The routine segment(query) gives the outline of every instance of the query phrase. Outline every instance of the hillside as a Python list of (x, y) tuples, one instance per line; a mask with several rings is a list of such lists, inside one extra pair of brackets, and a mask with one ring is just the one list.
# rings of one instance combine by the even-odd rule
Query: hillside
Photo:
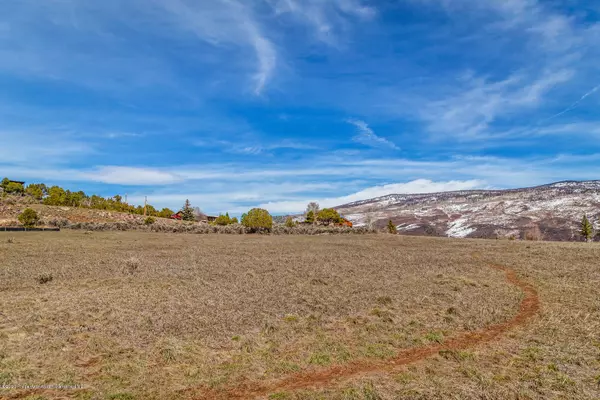
[[(61, 226), (63, 221), (67, 221), (70, 223), (121, 223), (142, 224), (145, 218), (143, 215), (132, 214), (122, 212), (63, 206), (52, 206), (33, 203), (26, 198), (22, 198), (22, 202), (16, 202), (14, 197), (10, 202), (0, 200), (0, 226), (18, 226), (17, 217), (27, 207), (32, 208), (37, 211), (40, 216), (43, 225), (48, 225)], [(166, 224), (176, 226), (178, 221), (155, 217), (157, 223), (162, 225)]]
[(547, 240), (579, 240), (579, 228), (581, 219), (584, 213), (592, 220), (596, 228), (600, 228), (598, 220), (600, 216), (600, 181), (587, 181), (583, 182), (567, 181), (529, 188), (502, 190), (479, 190), (421, 194), (395, 194), (347, 204), (336, 207), (339, 212), (358, 226), (373, 223), (378, 227), (384, 227), (391, 218), (401, 234), (408, 234), (439, 236), (485, 238), (508, 237), (523, 238), (527, 235), (537, 237), (541, 236)]

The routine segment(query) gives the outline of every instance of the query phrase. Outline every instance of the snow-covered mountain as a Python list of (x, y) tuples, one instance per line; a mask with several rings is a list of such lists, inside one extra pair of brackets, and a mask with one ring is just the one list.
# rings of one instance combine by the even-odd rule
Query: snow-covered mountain
[(600, 180), (577, 182), (573, 181), (561, 182), (529, 188), (502, 190), (478, 190), (421, 194), (406, 194), (390, 195), (343, 205), (335, 208), (356, 225), (374, 224), (379, 227), (384, 227), (390, 219), (397, 226), (399, 233), (457, 237), (510, 237), (523, 238), (527, 236), (542, 237), (547, 240), (579, 240), (579, 230), (582, 217), (585, 213), (596, 227), (600, 229)]

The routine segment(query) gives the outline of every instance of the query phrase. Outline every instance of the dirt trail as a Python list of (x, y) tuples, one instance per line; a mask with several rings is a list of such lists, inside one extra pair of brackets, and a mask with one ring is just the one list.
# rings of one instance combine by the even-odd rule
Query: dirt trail
[[(419, 361), (436, 354), (443, 350), (460, 350), (487, 343), (513, 328), (523, 325), (539, 310), (539, 300), (537, 292), (534, 287), (518, 278), (516, 273), (513, 269), (497, 264), (487, 262), (488, 266), (494, 269), (503, 271), (507, 282), (521, 289), (524, 293), (524, 297), (521, 302), (519, 312), (511, 319), (503, 323), (490, 326), (481, 330), (462, 334), (447, 340), (442, 344), (407, 349), (399, 352), (394, 358), (383, 361), (360, 360), (341, 365), (314, 371), (302, 372), (288, 376), (278, 380), (246, 383), (227, 390), (217, 391), (205, 391), (198, 395), (195, 399), (252, 399), (264, 397), (271, 393), (328, 386), (350, 378), (355, 378), (361, 375), (373, 373), (390, 372), (399, 367)], [(472, 254), (476, 259), (481, 257), (477, 254)]]

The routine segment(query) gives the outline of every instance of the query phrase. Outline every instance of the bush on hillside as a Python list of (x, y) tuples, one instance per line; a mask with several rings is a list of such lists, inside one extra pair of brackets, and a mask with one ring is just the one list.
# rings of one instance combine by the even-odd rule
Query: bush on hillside
[(4, 178), (1, 182), (0, 184), (0, 188), (2, 188), (3, 194), (10, 194), (19, 195), (24, 194), (25, 190), (22, 184), (14, 182), (11, 182), (8, 178)]
[(157, 220), (153, 217), (149, 216), (144, 220), (144, 224), (147, 225), (151, 225), (155, 223), (156, 221)]
[(285, 222), (285, 226), (291, 228), (292, 228), (296, 225), (295, 224), (292, 218), (288, 216)]
[(26, 208), (18, 217), (19, 222), (25, 227), (27, 228), (31, 228), (35, 226), (38, 222), (39, 221), (39, 217), (36, 211), (30, 208)]
[(272, 217), (267, 210), (259, 208), (252, 208), (248, 213), (243, 215), (241, 223), (252, 232), (271, 231), (273, 225), (273, 221)]
[(29, 184), (25, 190), (25, 193), (30, 196), (39, 201), (43, 199), (43, 197), (47, 195), (49, 193), (45, 184)]

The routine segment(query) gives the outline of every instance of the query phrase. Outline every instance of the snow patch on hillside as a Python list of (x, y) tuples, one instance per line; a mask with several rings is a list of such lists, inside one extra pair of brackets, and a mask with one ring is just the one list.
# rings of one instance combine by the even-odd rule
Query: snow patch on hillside
[(463, 238), (476, 231), (476, 229), (469, 226), (467, 220), (463, 218), (450, 222), (449, 227), (445, 234), (449, 237)]

